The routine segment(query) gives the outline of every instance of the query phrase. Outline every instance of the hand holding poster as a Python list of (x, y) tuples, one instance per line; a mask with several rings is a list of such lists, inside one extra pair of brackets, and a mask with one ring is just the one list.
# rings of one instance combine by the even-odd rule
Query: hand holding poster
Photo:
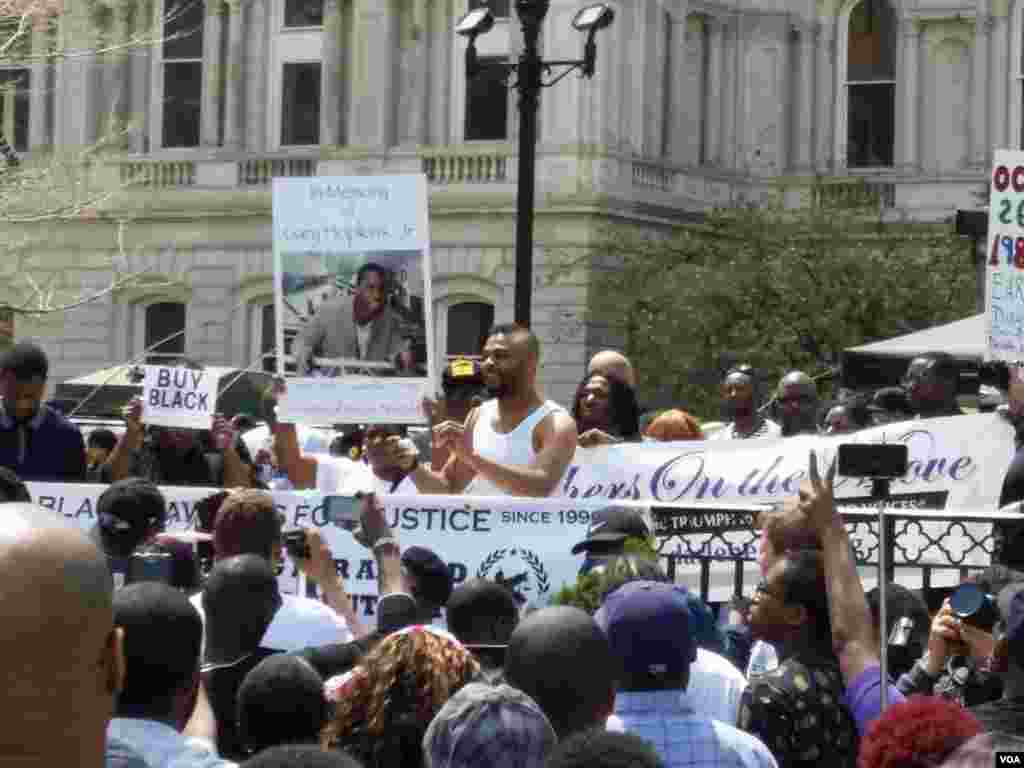
[(990, 358), (1007, 361), (1024, 360), (1024, 151), (996, 150), (991, 185), (988, 237), (988, 257), (986, 273), (986, 316), (987, 348)]
[(212, 423), (217, 397), (218, 378), (206, 370), (195, 370), (184, 367), (144, 366), (143, 395), (145, 422), (152, 425), (191, 429), (209, 429)]
[(310, 423), (422, 423), (426, 419), (420, 408), (421, 398), (432, 393), (433, 351), (426, 181), (422, 175), (400, 176), (274, 179), (273, 193), (274, 243), (279, 374), (294, 373), (279, 404), (279, 419)]

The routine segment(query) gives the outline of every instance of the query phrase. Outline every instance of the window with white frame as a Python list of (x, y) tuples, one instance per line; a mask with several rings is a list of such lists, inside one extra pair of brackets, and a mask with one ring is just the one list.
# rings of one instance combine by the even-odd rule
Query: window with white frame
[(897, 26), (894, 12), (888, 0), (861, 0), (851, 11), (848, 23), (847, 54), (845, 77), (847, 151), (846, 165), (851, 168), (888, 167), (894, 164), (895, 122), (895, 63)]
[(273, 92), (276, 105), (273, 118), (276, 124), (272, 126), (279, 146), (307, 146), (320, 144), (320, 123), (322, 68), (323, 0), (279, 0), (274, 44)]
[(165, 0), (162, 22), (163, 32), (161, 51), (162, 112), (161, 117), (161, 146), (166, 148), (197, 147), (200, 142), (200, 122), (203, 74), (203, 35), (205, 4), (204, 0)]
[(180, 359), (186, 352), (186, 304), (179, 302), (162, 301), (152, 303), (141, 307), (143, 348), (146, 352), (146, 363), (151, 364), (160, 364)]
[(0, 68), (0, 135), (13, 147), (19, 151), (28, 151), (29, 108), (30, 69), (22, 67)]
[(486, 341), (487, 335), (494, 322), (494, 304), (482, 302), (460, 302), (449, 307), (447, 318), (447, 335), (445, 351), (447, 356), (479, 356)]

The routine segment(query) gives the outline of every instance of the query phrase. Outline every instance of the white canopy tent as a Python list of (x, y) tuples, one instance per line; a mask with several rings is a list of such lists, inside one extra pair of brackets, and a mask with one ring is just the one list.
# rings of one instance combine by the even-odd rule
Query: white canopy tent
[(959, 358), (980, 360), (984, 356), (985, 340), (985, 319), (983, 313), (964, 319), (889, 339), (851, 348), (846, 352), (905, 357), (911, 358), (928, 351), (945, 351)]
[(976, 394), (978, 387), (978, 370), (985, 353), (985, 318), (982, 313), (961, 320), (888, 339), (846, 349), (842, 356), (842, 385), (851, 389), (864, 390), (897, 385), (911, 360), (918, 355), (932, 351), (948, 352), (961, 361), (961, 394)]

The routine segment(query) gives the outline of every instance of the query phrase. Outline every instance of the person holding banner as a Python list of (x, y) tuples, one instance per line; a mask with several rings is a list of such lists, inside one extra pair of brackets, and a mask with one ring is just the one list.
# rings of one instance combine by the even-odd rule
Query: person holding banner
[(433, 428), (439, 445), (454, 454), (438, 473), (421, 465), (414, 450), (397, 442), (392, 445), (392, 459), (407, 472), (420, 493), (437, 494), (467, 493), (472, 495), (545, 497), (554, 494), (576, 450), (578, 435), (575, 421), (560, 405), (543, 399), (538, 392), (536, 379), (540, 356), (540, 342), (531, 330), (517, 323), (495, 326), (486, 342), (481, 365), (485, 385), (493, 398), (472, 411), (464, 424), (449, 420)]
[(148, 431), (144, 422), (144, 405), (141, 398), (134, 398), (123, 410), (125, 431), (107, 460), (93, 474), (93, 482), (110, 483), (130, 476), (142, 477), (162, 485), (244, 488), (252, 487), (254, 480), (253, 466), (244, 460), (240, 450), (247, 452), (242, 443), (236, 437), (229, 422), (220, 415), (214, 417), (212, 434), (215, 451), (204, 450), (198, 432), (194, 430), (159, 427), (150, 427)]
[(720, 440), (770, 438), (780, 437), (782, 433), (781, 427), (775, 422), (761, 415), (756, 406), (756, 382), (754, 369), (749, 365), (741, 365), (728, 370), (721, 387), (722, 399), (731, 421), (719, 430), (709, 436), (709, 440)]

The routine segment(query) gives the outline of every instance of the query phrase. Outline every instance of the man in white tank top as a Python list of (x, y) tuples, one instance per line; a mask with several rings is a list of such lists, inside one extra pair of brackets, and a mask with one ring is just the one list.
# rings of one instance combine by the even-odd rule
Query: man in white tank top
[(536, 378), (541, 346), (532, 331), (519, 324), (495, 326), (485, 344), (481, 366), (485, 385), (493, 398), (470, 412), (464, 424), (452, 421), (443, 422), (434, 428), (438, 443), (452, 451), (452, 456), (440, 472), (434, 472), (419, 464), (415, 456), (406, 453), (396, 454), (396, 462), (411, 471), (409, 475), (421, 493), (546, 497), (554, 494), (576, 450), (577, 434), (575, 421), (560, 405), (543, 399), (537, 391)]

